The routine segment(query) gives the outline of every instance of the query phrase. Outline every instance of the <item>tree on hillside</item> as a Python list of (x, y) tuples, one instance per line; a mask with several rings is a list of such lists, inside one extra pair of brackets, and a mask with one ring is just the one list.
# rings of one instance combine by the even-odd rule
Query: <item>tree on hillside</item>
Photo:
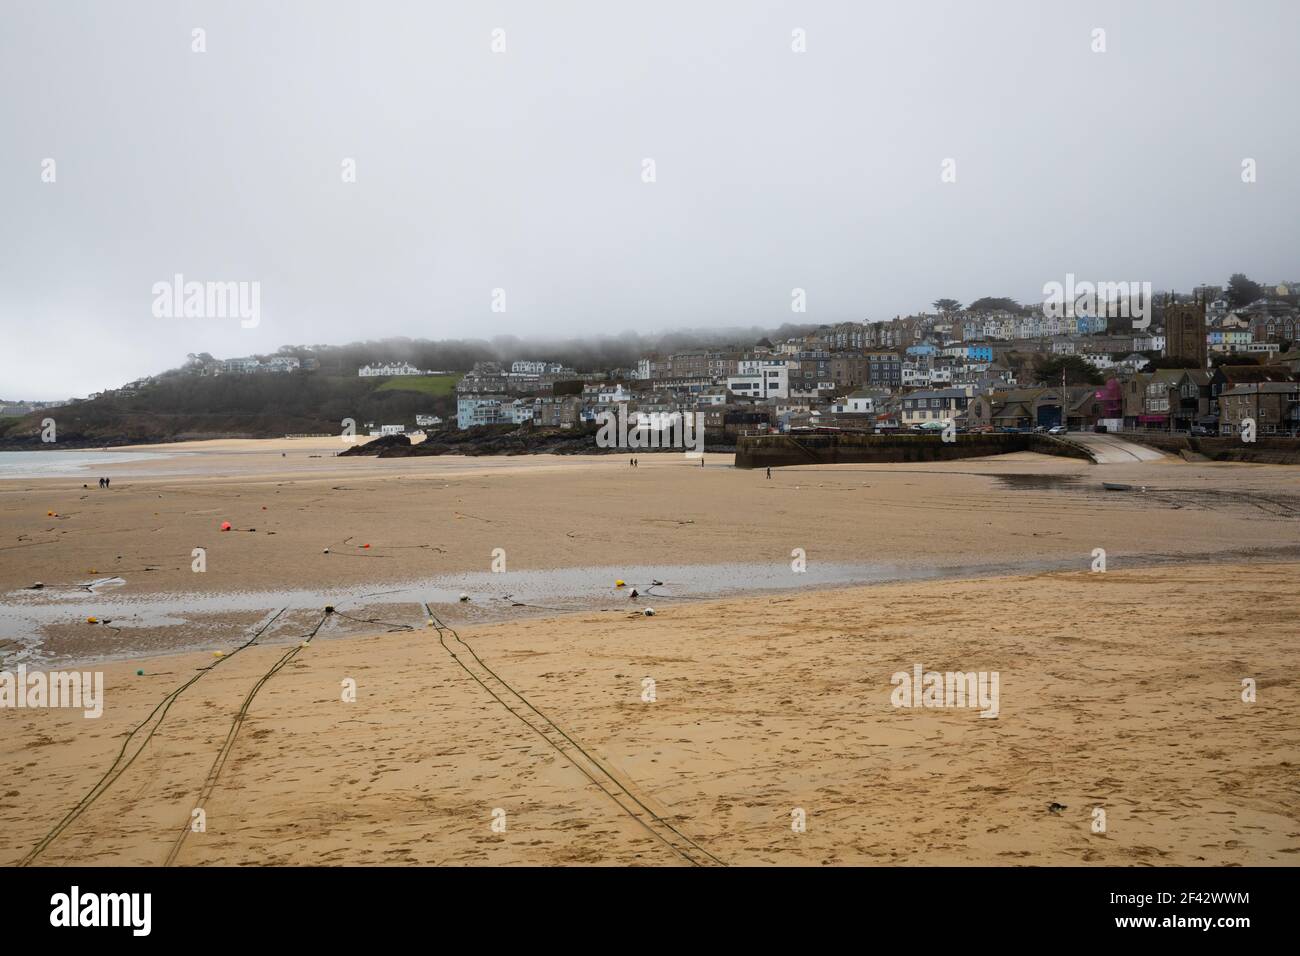
[(1104, 380), (1097, 368), (1076, 354), (1050, 357), (1038, 356), (1035, 360), (1032, 373), (1040, 385), (1059, 386), (1064, 372), (1066, 385), (1104, 385)]
[(1219, 353), (1211, 356), (1211, 366), (1214, 368), (1224, 365), (1257, 365), (1262, 364), (1258, 356), (1244, 353)]
[(961, 310), (961, 303), (957, 300), (950, 298), (940, 298), (935, 300), (932, 304), (936, 311), (943, 313), (955, 312)]
[(1240, 272), (1231, 276), (1228, 283), (1227, 300), (1230, 308), (1240, 308), (1262, 297), (1263, 293), (1263, 287)]
[(984, 312), (1007, 311), (1016, 312), (1021, 310), (1021, 305), (1014, 299), (1007, 297), (983, 297), (973, 302), (967, 307), (967, 311), (978, 312)]

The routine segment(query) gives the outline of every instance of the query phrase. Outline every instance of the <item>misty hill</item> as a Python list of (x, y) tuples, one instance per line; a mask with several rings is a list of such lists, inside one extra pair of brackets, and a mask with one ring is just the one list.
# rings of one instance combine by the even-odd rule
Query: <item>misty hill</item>
[(296, 434), (340, 434), (342, 419), (354, 418), (359, 432), (366, 422), (391, 423), (412, 422), (416, 414), (454, 415), (455, 399), (449, 388), (441, 395), (386, 385), (394, 380), (306, 372), (287, 374), (224, 375), (213, 377), (170, 375), (130, 393), (119, 392), (53, 409), (43, 409), (21, 418), (0, 420), (0, 447), (51, 447), (40, 442), (41, 419), (54, 418), (57, 431), (57, 447), (135, 444), (228, 437), (265, 438)]
[(421, 369), (468, 371), (476, 362), (489, 361), (543, 360), (558, 363), (584, 373), (632, 367), (644, 356), (698, 348), (751, 347), (762, 338), (779, 341), (817, 329), (817, 324), (785, 324), (776, 329), (758, 327), (676, 331), (651, 335), (628, 332), (619, 335), (561, 339), (526, 338), (504, 335), (488, 340), (427, 340), (401, 337), (337, 345), (283, 346), (276, 354), (317, 361), (321, 371), (350, 375), (363, 365), (407, 362)]
[(505, 335), (489, 341), (461, 340), (436, 341), (398, 338), (341, 345), (284, 346), (273, 355), (297, 357), (314, 370), (283, 373), (202, 375), (196, 373), (212, 355), (191, 355), (185, 367), (170, 370), (142, 382), (89, 399), (12, 418), (0, 418), (0, 448), (41, 448), (41, 420), (55, 419), (59, 447), (137, 444), (217, 438), (265, 438), (296, 434), (339, 434), (343, 418), (354, 418), (359, 433), (367, 422), (382, 424), (412, 423), (416, 414), (437, 415), (449, 420), (455, 416), (454, 379), (443, 377), (361, 378), (355, 373), (362, 365), (406, 362), (419, 368), (464, 372), (480, 361), (546, 360), (561, 363), (581, 373), (631, 367), (644, 355), (691, 348), (747, 347), (763, 337), (787, 338), (817, 327), (785, 325), (776, 330), (758, 328), (676, 332), (653, 336), (633, 334), (584, 340), (525, 340)]

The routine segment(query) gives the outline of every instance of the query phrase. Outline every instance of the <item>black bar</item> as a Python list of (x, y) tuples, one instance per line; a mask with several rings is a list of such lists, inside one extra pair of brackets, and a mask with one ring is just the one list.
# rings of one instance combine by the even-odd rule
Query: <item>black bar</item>
[[(1256, 929), (1279, 933), (1294, 874), (1285, 869), (1026, 868), (762, 869), (733, 867), (670, 872), (660, 869), (181, 868), (177, 869), (34, 869), (2, 871), (9, 941), (31, 936), (126, 943), (226, 942), (346, 945), (349, 940), (402, 941), (436, 928), (446, 946), (463, 933), (473, 934), (457, 945), (513, 939), (536, 946), (557, 945), (563, 940), (622, 940), (630, 945), (682, 945), (686, 939), (717, 937), (773, 944), (775, 931), (807, 942), (841, 936), (923, 944), (927, 951), (991, 942), (1130, 938), (1145, 941), (1204, 939), (1229, 947)], [(129, 917), (114, 927), (52, 926), (56, 894), (69, 896), (76, 885), (84, 908), (88, 894), (149, 893), (149, 935), (136, 936)]]

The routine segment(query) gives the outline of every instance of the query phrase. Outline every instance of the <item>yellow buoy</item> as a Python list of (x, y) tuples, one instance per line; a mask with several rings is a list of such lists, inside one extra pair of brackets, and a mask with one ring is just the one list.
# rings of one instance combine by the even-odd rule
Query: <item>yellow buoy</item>
[(621, 579), (615, 581), (615, 587), (621, 588), (625, 586), (625, 582)]
[(98, 619), (93, 616), (88, 616), (85, 621), (90, 624), (94, 624), (98, 623)]

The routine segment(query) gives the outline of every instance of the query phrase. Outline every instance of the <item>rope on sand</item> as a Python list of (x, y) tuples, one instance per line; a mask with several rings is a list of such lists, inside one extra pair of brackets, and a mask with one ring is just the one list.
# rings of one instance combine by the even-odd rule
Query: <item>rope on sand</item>
[[(712, 864), (726, 866), (724, 862), (652, 810), (598, 760), (485, 663), (468, 643), (452, 628), (444, 624), (425, 601), (423, 606), (438, 634), (440, 643), (462, 669), (510, 713), (536, 733), (563, 756), (629, 816), (693, 867)], [(481, 668), (549, 726), (551, 730), (569, 744), (613, 784), (613, 790), (599, 779), (567, 750), (547, 735), (547, 731), (539, 727), (512, 707), (478, 675), (466, 665), (445, 640), (448, 635), (465, 648)], [(651, 819), (646, 819), (624, 803), (622, 797), (626, 797)], [(666, 830), (688, 846), (684, 849), (655, 825)], [(696, 858), (691, 851), (703, 855), (705, 861)]]
[[(314, 638), (333, 611), (326, 611), (300, 644), (295, 645), (283, 654), (250, 689), (232, 723), (225, 740), (200, 790), (196, 806), (202, 808), (210, 798), (232, 749), (236, 738), (253, 700), (267, 681), (293, 660), (302, 649)], [(165, 861), (164, 866), (173, 865), (191, 831), (191, 821), (187, 819)]]
[[(65, 829), (98, 799), (135, 760), (148, 744), (163, 722), (171, 706), (183, 692), (217, 666), (251, 645), (274, 624), (288, 608), (281, 608), (267, 622), (257, 629), (249, 640), (213, 663), (199, 669), (198, 673), (167, 695), (142, 722), (130, 731), (113, 763), (101, 778), (40, 842), (22, 858), (17, 865), (21, 867), (29, 866)], [(156, 716), (157, 720), (128, 759), (126, 754), (137, 734)]]
[(352, 616), (336, 610), (334, 614), (341, 618), (358, 623), (375, 624), (380, 624), (388, 627), (390, 632), (405, 631), (413, 631), (417, 629), (410, 624), (388, 622), (373, 618), (365, 619)]

